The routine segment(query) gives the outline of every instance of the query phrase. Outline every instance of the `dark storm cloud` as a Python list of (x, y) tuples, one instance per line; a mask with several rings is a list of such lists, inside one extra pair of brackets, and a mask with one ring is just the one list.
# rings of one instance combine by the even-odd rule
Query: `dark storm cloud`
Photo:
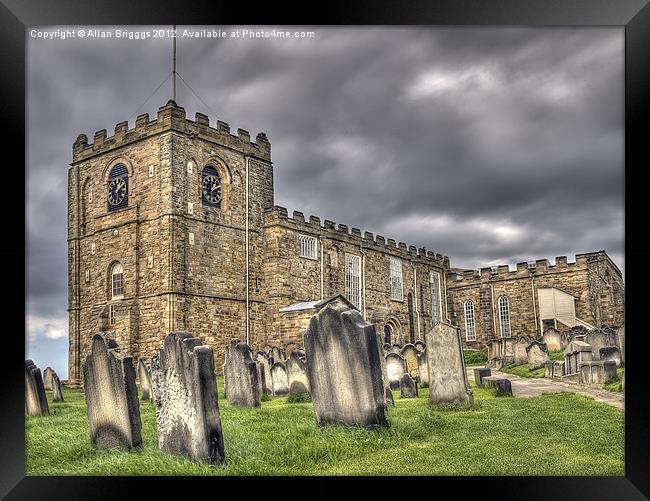
[[(623, 31), (618, 28), (487, 28), (374, 28), (348, 29), (316, 28), (314, 39), (178, 39), (178, 71), (207, 104), (208, 108), (179, 80), (177, 100), (191, 119), (197, 110), (229, 123), (234, 132), (239, 126), (255, 134), (263, 130), (270, 138), (275, 169), (275, 203), (449, 255), (454, 266), (474, 267), (604, 249), (623, 266)], [(67, 305), (66, 209), (67, 165), (71, 160), (71, 145), (77, 135), (106, 128), (110, 136), (116, 124), (145, 111), (153, 117), (170, 96), (171, 86), (168, 81), (143, 108), (136, 110), (171, 70), (171, 40), (28, 40), (28, 313), (40, 319), (39, 335), (57, 340), (61, 324), (46, 319), (64, 319)]]

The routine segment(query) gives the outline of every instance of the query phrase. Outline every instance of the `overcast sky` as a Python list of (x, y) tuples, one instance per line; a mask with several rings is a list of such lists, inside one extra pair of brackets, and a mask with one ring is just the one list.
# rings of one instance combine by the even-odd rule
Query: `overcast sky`
[[(178, 40), (178, 71), (210, 109), (206, 108), (180, 80), (177, 85), (177, 101), (192, 119), (197, 111), (251, 133), (266, 132), (271, 143), (275, 172), (275, 204), (318, 216), (449, 256), (452, 266), (472, 268), (566, 255), (605, 249), (622, 270), (624, 264), (623, 221), (623, 73), (624, 33), (622, 28), (372, 28), (310, 28), (316, 35), (309, 39), (235, 38)], [(27, 353), (42, 368), (50, 364), (63, 380), (67, 376), (67, 171), (75, 136), (105, 129), (112, 136), (115, 124), (127, 120), (132, 128), (136, 114), (148, 112), (152, 118), (171, 96), (171, 79), (140, 109), (143, 102), (171, 71), (171, 39), (144, 40), (75, 38), (47, 40), (31, 37), (28, 29), (27, 289)], [(213, 27), (230, 33), (235, 27)], [(39, 28), (51, 32), (60, 27)]]

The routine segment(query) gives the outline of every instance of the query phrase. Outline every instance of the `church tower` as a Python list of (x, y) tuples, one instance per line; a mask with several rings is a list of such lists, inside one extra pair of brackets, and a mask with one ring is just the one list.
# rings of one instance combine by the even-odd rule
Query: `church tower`
[(239, 338), (254, 344), (254, 332), (262, 333), (263, 304), (261, 296), (264, 210), (273, 206), (273, 171), (269, 143), (264, 133), (258, 133), (254, 142), (243, 128), (232, 134), (229, 125), (220, 121), (212, 128), (207, 116), (197, 112), (194, 120), (187, 119), (184, 109), (171, 100), (159, 109), (155, 120), (150, 120), (148, 114), (138, 116), (134, 128), (129, 130), (127, 121), (117, 124), (113, 137), (107, 137), (106, 130), (96, 132), (92, 144), (82, 133), (73, 144), (73, 161), (68, 173), (68, 222), (69, 380), (81, 381), (81, 367), (93, 335), (99, 332), (115, 339), (130, 355), (150, 357), (156, 354), (165, 335), (172, 331), (187, 330), (215, 348), (215, 360), (222, 360), (222, 349), (230, 339)]

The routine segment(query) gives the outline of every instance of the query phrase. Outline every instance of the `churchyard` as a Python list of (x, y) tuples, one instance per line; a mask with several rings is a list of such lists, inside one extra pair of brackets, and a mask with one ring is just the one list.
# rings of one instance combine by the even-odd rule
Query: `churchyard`
[[(337, 297), (312, 316), (302, 346), (288, 350), (269, 346), (255, 353), (246, 343), (232, 339), (220, 364), (215, 361), (212, 348), (187, 332), (169, 333), (151, 362), (141, 357), (137, 363), (112, 339), (96, 334), (92, 339), (92, 348), (83, 365), (83, 389), (64, 386), (49, 366), (43, 373), (31, 360), (26, 360), (26, 439), (27, 473), (34, 475), (437, 475), (624, 475), (624, 419), (622, 394), (613, 401), (590, 394), (613, 382), (622, 361), (612, 333), (603, 329), (573, 333), (563, 338), (564, 362), (547, 356), (554, 332), (545, 339), (501, 339), (489, 346), (486, 366), (472, 366), (465, 361), (459, 328), (441, 321), (427, 332), (423, 343), (382, 346), (374, 325), (365, 322), (359, 312)], [(525, 356), (530, 370), (544, 369), (544, 383), (526, 382), (498, 370)], [(214, 371), (223, 368), (223, 377)]]

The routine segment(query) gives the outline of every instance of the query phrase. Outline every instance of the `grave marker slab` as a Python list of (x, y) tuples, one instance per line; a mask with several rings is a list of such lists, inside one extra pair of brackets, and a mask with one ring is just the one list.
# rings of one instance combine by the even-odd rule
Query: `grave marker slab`
[(429, 377), (427, 361), (426, 352), (426, 347), (422, 352), (418, 353), (417, 357), (418, 363), (418, 381), (421, 387), (429, 387), (429, 381), (428, 377)]
[(64, 400), (62, 391), (61, 384), (59, 377), (54, 372), (53, 379), (53, 401), (56, 402), (63, 402)]
[(546, 363), (550, 361), (546, 344), (542, 342), (536, 341), (532, 341), (526, 349), (527, 357), (527, 361), (530, 369), (533, 370), (544, 367)]
[(286, 367), (284, 363), (276, 362), (271, 367), (271, 375), (273, 391), (274, 396), (278, 396), (287, 395), (289, 391), (289, 384)]
[(259, 364), (261, 373), (263, 374), (262, 384), (263, 388), (263, 393), (271, 395), (273, 391), (271, 375), (270, 367), (271, 367), (269, 356), (264, 352), (258, 351), (256, 358)]
[(408, 372), (405, 372), (402, 377), (400, 384), (400, 398), (418, 398), (418, 390), (416, 381), (414, 380)]
[(148, 366), (144, 357), (140, 357), (138, 363), (138, 377), (140, 382), (141, 398), (142, 400), (146, 400), (153, 401), (153, 396), (151, 386), (151, 375), (150, 370)]
[(49, 415), (49, 409), (45, 392), (45, 389), (40, 369), (34, 363), (31, 359), (25, 360), (25, 405), (26, 415), (33, 416), (42, 416)]
[(43, 381), (45, 390), (53, 390), (53, 377), (55, 373), (51, 367), (46, 367), (43, 372)]
[(246, 407), (261, 407), (261, 382), (259, 378), (257, 362), (253, 360), (250, 347), (245, 343), (238, 340), (232, 340), (226, 348), (224, 366), (224, 382), (227, 388), (227, 392), (226, 397), (229, 403), (235, 406)]
[(491, 369), (489, 368), (475, 368), (474, 371), (475, 384), (478, 386), (482, 386), (484, 384), (482, 380), (486, 377), (491, 377)]
[(309, 394), (309, 384), (306, 372), (306, 360), (299, 356), (299, 351), (293, 351), (287, 361), (286, 366), (289, 389), (289, 396), (302, 395)]
[(389, 383), (391, 389), (399, 389), (402, 377), (406, 370), (406, 362), (398, 353), (389, 353), (385, 358)]

